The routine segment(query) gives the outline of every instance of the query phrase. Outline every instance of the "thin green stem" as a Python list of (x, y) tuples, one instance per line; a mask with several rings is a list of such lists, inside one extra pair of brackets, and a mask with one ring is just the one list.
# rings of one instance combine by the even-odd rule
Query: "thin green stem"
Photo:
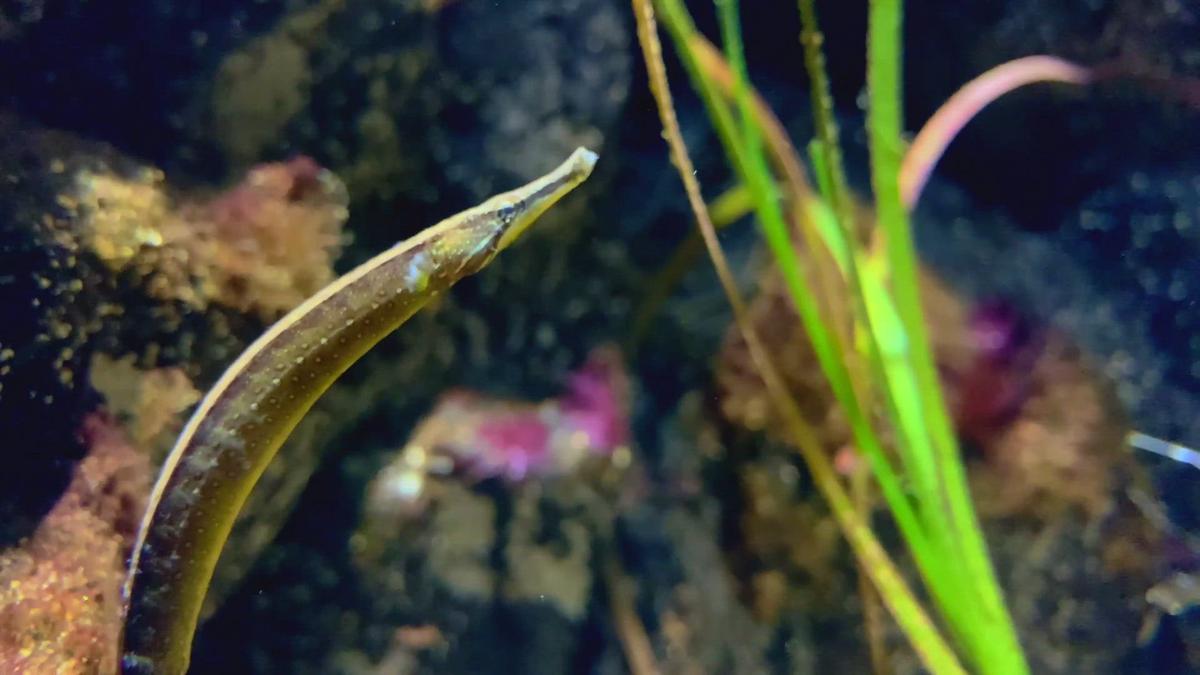
[(887, 258), (901, 323), (908, 338), (909, 357), (913, 362), (921, 405), (930, 434), (943, 489), (939, 506), (948, 513), (952, 529), (948, 532), (975, 588), (981, 625), (959, 627), (968, 630), (974, 664), (985, 673), (1026, 673), (1028, 668), (1003, 601), (972, 504), (958, 448), (946, 408), (928, 340), (919, 293), (916, 256), (907, 215), (900, 193), (899, 172), (903, 155), (900, 76), (901, 66), (902, 7), (900, 0), (871, 0), (869, 10), (868, 63), (869, 106), (867, 123), (870, 143), (872, 180), (878, 217), (886, 239)]
[(856, 444), (864, 453), (876, 474), (884, 497), (905, 536), (913, 545), (914, 556), (932, 578), (941, 578), (941, 562), (926, 543), (927, 534), (923, 529), (880, 442), (853, 391), (845, 361), (838, 352), (805, 281), (805, 276), (785, 224), (774, 183), (767, 167), (757, 127), (752, 121), (744, 58), (741, 47), (736, 0), (723, 0), (718, 6), (728, 59), (735, 75), (734, 90), (741, 118), (742, 159), (748, 186), (755, 196), (756, 212), (767, 243), (811, 342), (818, 361), (850, 425)]
[[(833, 208), (843, 241), (853, 250), (861, 250), (859, 234), (855, 231), (855, 216), (840, 149), (839, 133), (827, 76), (822, 48), (823, 38), (818, 26), (814, 0), (799, 0), (798, 4), (801, 17), (801, 37), (810, 84), (814, 120), (817, 137), (812, 143), (814, 162), (819, 169), (821, 191)], [(863, 282), (856, 255), (846, 255), (842, 266), (849, 281), (852, 298), (861, 324), (873, 325), (871, 307), (878, 307), (887, 297), (883, 294), (876, 294), (869, 303), (864, 291)], [(915, 478), (920, 491), (927, 495), (936, 484), (932, 471), (921, 469), (919, 458), (912, 450), (912, 435), (900, 429), (898, 444), (904, 465)], [(867, 353), (873, 369), (884, 383), (892, 382), (886, 375), (875, 330), (869, 328), (866, 333)], [(889, 406), (895, 420), (898, 408), (892, 387), (884, 387)]]
[[(689, 73), (694, 73), (694, 84), (711, 111), (721, 111), (713, 120), (735, 169), (739, 169), (745, 183), (755, 194), (756, 211), (766, 239), (775, 258), (836, 399), (845, 412), (858, 446), (863, 452), (880, 484), (881, 492), (906, 540), (923, 577), (940, 604), (954, 611), (953, 598), (963, 596), (953, 588), (956, 578), (949, 566), (953, 558), (929, 538), (886, 455), (852, 386), (846, 364), (852, 353), (836, 350), (842, 344), (832, 340), (805, 282), (802, 268), (787, 234), (773, 183), (760, 152), (753, 152), (742, 142), (741, 135), (714, 82), (693, 48), (704, 44), (679, 0), (660, 0), (665, 24)], [(810, 197), (801, 209), (837, 261), (848, 266), (853, 242), (844, 237), (833, 214), (819, 201)], [(743, 63), (741, 69), (733, 68), (732, 98), (741, 103), (738, 112), (745, 113), (749, 89)], [(878, 291), (872, 294), (878, 303), (889, 302), (881, 282), (867, 285)], [(738, 82), (744, 94), (738, 99)], [(752, 124), (749, 133), (757, 132), (757, 126)]]
[[(833, 209), (813, 197), (805, 184), (794, 152), (761, 101), (752, 98), (741, 43), (736, 1), (717, 2), (729, 68), (697, 32), (680, 0), (657, 0), (683, 63), (708, 111), (736, 174), (752, 195), (757, 218), (819, 363), (852, 431), (880, 484), (881, 491), (934, 598), (958, 639), (977, 662), (980, 654), (997, 655), (1004, 645), (997, 646), (987, 634), (997, 625), (995, 609), (1008, 622), (966, 490), (965, 478), (922, 323), (912, 332), (912, 302), (899, 290), (894, 299), (887, 283), (890, 275), (908, 273), (911, 291), (916, 294), (915, 254), (897, 270), (893, 236), (889, 236), (887, 260), (870, 260), (854, 228), (853, 206), (841, 164), (835, 121), (816, 31), (815, 12), (809, 0), (799, 0), (805, 21), (806, 62), (813, 73), (815, 113), (819, 137), (813, 154), (823, 192)], [(856, 385), (850, 366), (855, 363), (854, 351), (831, 307), (867, 329), (859, 333), (873, 372), (881, 386), (906, 475), (917, 495), (915, 505), (901, 488), (899, 476), (886, 456), (869, 412), (873, 391)], [(777, 186), (762, 150), (765, 133), (791, 200), (791, 211), (808, 243), (812, 268), (806, 270), (790, 235)], [(830, 259), (848, 282), (854, 312), (848, 315), (835, 296), (829, 295)], [(813, 242), (821, 241), (832, 255), (828, 261), (817, 255)], [(881, 207), (880, 222), (890, 223), (886, 205)], [(964, 527), (962, 507), (974, 528)], [(1002, 664), (1005, 657), (981, 659)]]
[(809, 75), (815, 126), (818, 140), (816, 145), (826, 171), (827, 200), (831, 203), (848, 240), (857, 241), (858, 237), (854, 231), (855, 220), (853, 203), (847, 183), (840, 149), (839, 132), (834, 111), (822, 48), (823, 37), (819, 29), (813, 0), (798, 0), (801, 17), (801, 41), (804, 49), (806, 69)]
[(811, 429), (804, 420), (747, 317), (746, 307), (734, 280), (703, 202), (695, 172), (679, 129), (666, 76), (651, 0), (632, 0), (637, 24), (638, 35), (667, 142), (716, 271), (733, 309), (736, 321), (775, 406), (783, 417), (813, 475), (816, 484), (829, 503), (839, 525), (899, 625), (908, 637), (925, 665), (936, 675), (957, 675), (965, 672), (954, 653), (944, 641), (869, 528), (854, 508)]
[[(896, 443), (906, 474), (911, 480), (918, 497), (919, 513), (937, 551), (932, 555), (945, 559), (953, 551), (946, 511), (940, 507), (941, 491), (936, 463), (920, 404), (915, 375), (907, 358), (902, 329), (895, 320), (891, 299), (882, 283), (864, 282), (857, 255), (848, 255), (844, 265), (857, 315), (866, 327), (865, 350), (872, 369), (882, 386), (884, 401), (897, 432)], [(835, 209), (844, 241), (849, 242), (854, 250), (861, 250), (860, 238), (854, 227), (854, 212), (840, 149), (839, 133), (827, 76), (814, 0), (798, 0), (802, 24), (801, 39), (811, 86), (812, 107), (817, 135), (813, 155), (821, 176), (822, 192)], [(957, 637), (964, 638), (961, 627), (970, 621), (971, 607), (962, 601), (972, 593), (958, 574), (947, 574), (926, 579), (931, 591)]]

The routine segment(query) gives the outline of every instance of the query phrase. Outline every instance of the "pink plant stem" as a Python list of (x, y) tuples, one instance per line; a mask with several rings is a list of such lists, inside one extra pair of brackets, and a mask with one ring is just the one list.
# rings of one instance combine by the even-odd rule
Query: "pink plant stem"
[(989, 104), (1005, 94), (1025, 85), (1040, 82), (1056, 82), (1080, 85), (1088, 84), (1094, 78), (1091, 70), (1052, 56), (1039, 55), (1020, 58), (994, 67), (966, 84), (941, 106), (920, 130), (903, 160), (899, 178), (902, 198), (906, 207), (912, 209), (925, 185), (933, 168), (951, 142), (967, 123)]

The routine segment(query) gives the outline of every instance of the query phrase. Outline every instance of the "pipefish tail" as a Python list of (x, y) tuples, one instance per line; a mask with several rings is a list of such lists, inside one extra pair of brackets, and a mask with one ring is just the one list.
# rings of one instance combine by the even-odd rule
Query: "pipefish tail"
[(193, 634), (215, 564), (238, 512), (274, 454), (322, 393), (354, 362), (431, 300), (461, 279), (482, 269), (497, 253), (512, 244), (545, 211), (589, 176), (598, 156), (580, 147), (560, 167), (520, 188), (492, 197), (482, 204), (440, 222), (380, 254), (330, 284), (278, 321), (237, 358), (209, 391), (187, 423), (160, 472), (139, 531), (125, 585), (126, 613), (122, 639), (122, 672), (182, 675), (188, 667)]

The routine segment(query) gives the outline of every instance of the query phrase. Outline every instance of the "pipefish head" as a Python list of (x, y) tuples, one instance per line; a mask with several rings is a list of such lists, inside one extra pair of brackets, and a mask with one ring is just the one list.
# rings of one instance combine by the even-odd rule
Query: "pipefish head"
[(565, 161), (554, 170), (522, 187), (495, 196), (485, 202), (480, 208), (493, 214), (497, 221), (499, 236), (496, 251), (502, 251), (517, 240), (540, 216), (560, 199), (589, 177), (598, 158), (597, 154), (580, 146)]
[(433, 228), (438, 236), (432, 238), (434, 260), (437, 264), (469, 271), (481, 269), (498, 253), (512, 244), (550, 207), (589, 177), (598, 157), (594, 152), (581, 147), (577, 149), (559, 167), (521, 187), (497, 195)]

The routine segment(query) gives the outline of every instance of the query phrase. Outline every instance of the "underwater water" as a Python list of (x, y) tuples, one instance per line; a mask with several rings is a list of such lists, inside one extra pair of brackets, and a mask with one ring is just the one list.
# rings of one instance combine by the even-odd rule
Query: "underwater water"
[[(1200, 3), (1170, 0), (906, 2), (903, 24), (903, 156), (944, 104), (962, 125), (906, 207), (919, 262), (911, 272), (935, 378), (905, 389), (870, 299), (871, 281), (906, 314), (883, 191), (874, 189), (871, 115), (883, 96), (868, 81), (868, 3), (816, 2), (848, 197), (821, 143), (796, 4), (744, 2), (739, 11), (749, 79), (791, 142), (792, 165), (734, 84), (725, 105), (745, 153), (763, 128), (765, 184), (736, 160), (674, 32), (659, 30), (681, 133), (746, 307), (739, 325), (708, 255), (667, 144), (631, 4), (612, 0), (11, 1), (0, 4), (0, 673), (961, 673), (925, 652), (877, 574), (886, 567), (843, 536), (862, 522), (967, 672), (1200, 673), (1200, 406)], [(1022, 657), (995, 661), (974, 634), (994, 627), (939, 594), (929, 569), (956, 574), (964, 521), (983, 537)], [(953, 501), (950, 475), (960, 466), (972, 509), (929, 563), (896, 512), (866, 439), (899, 468), (898, 492), (924, 520)], [(1000, 64), (1035, 54), (1054, 55), (1086, 75), (992, 90), (995, 99), (971, 114), (947, 103), (961, 86)], [(841, 389), (764, 224), (774, 207), (830, 337)], [(952, 437), (932, 503), (916, 463), (906, 390), (933, 436), (942, 417)], [(722, 45), (721, 2), (661, 0), (659, 22), (675, 31), (669, 8), (687, 6), (701, 34)], [(804, 236), (812, 203), (845, 227), (814, 254)], [(924, 348), (919, 332), (904, 324), (900, 353)], [(829, 497), (831, 486), (857, 514), (850, 521)], [(829, 241), (842, 241), (861, 273)]]

